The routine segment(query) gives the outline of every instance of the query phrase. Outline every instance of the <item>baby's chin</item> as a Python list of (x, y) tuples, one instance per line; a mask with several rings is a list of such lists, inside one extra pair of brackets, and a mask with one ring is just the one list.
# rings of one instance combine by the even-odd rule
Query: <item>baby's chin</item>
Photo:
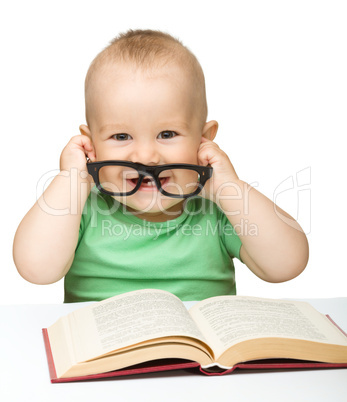
[(174, 219), (181, 215), (183, 211), (184, 201), (183, 199), (176, 199), (162, 196), (155, 199), (141, 199), (140, 197), (135, 200), (131, 197), (124, 197), (120, 198), (114, 197), (124, 205), (129, 212), (138, 217), (150, 221), (165, 221)]

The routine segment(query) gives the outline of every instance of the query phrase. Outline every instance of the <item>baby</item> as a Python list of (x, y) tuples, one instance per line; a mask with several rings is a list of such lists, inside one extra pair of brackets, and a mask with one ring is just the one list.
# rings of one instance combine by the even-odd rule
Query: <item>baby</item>
[[(212, 296), (236, 293), (233, 258), (238, 258), (261, 279), (271, 282), (287, 281), (300, 274), (308, 262), (308, 246), (306, 237), (297, 222), (258, 191), (239, 179), (229, 158), (214, 141), (219, 126), (215, 120), (207, 121), (207, 106), (203, 71), (195, 56), (179, 41), (168, 34), (157, 31), (131, 30), (115, 39), (92, 62), (85, 80), (86, 124), (80, 126), (81, 135), (73, 136), (62, 152), (60, 162), (60, 171), (20, 224), (14, 240), (14, 261), (21, 276), (32, 283), (49, 284), (65, 278), (65, 302), (100, 300), (125, 292), (145, 288), (156, 288), (171, 291), (183, 300), (200, 300)], [(144, 173), (131, 167), (145, 165), (148, 169), (169, 164), (187, 164), (192, 168), (170, 169), (156, 176)], [(101, 167), (96, 177), (100, 182), (97, 189), (87, 171), (97, 171), (98, 161), (123, 161), (132, 163)], [(212, 167), (212, 178), (203, 181), (204, 169), (198, 167)], [(238, 230), (246, 220), (253, 231)], [(121, 192), (117, 180), (127, 175)], [(201, 191), (199, 196), (187, 196), (195, 189)], [(175, 193), (177, 197), (164, 194), (165, 188), (167, 193)]]

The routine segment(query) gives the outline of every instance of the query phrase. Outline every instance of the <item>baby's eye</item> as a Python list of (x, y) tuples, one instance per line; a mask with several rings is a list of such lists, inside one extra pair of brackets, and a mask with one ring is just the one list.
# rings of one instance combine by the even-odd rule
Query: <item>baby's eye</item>
[(112, 136), (112, 137), (118, 141), (125, 141), (131, 139), (131, 136), (129, 134), (123, 133), (119, 133), (121, 134), (116, 134)]
[(164, 131), (163, 130), (160, 134), (159, 132), (158, 138), (163, 139), (169, 139), (173, 138), (178, 134), (173, 131), (168, 130)]

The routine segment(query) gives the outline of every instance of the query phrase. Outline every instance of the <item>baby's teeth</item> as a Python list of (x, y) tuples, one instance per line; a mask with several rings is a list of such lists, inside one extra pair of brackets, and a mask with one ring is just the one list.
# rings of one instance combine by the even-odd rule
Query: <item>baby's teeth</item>
[(147, 186), (153, 186), (151, 187), (155, 186), (155, 184), (153, 180), (150, 180), (142, 183)]

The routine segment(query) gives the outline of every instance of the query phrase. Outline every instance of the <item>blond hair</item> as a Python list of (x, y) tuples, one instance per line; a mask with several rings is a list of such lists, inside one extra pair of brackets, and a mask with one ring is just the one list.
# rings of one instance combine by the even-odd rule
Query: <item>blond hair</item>
[(120, 34), (111, 41), (109, 45), (98, 54), (91, 63), (86, 76), (85, 83), (86, 113), (87, 123), (88, 125), (88, 106), (87, 104), (88, 92), (93, 76), (105, 66), (111, 63), (128, 62), (132, 63), (137, 67), (147, 70), (163, 67), (169, 63), (173, 63), (177, 64), (189, 74), (193, 80), (195, 90), (201, 104), (201, 108), (202, 118), (205, 123), (207, 116), (207, 108), (205, 82), (203, 71), (199, 62), (196, 57), (180, 40), (175, 38), (169, 34), (158, 30), (130, 30)]

